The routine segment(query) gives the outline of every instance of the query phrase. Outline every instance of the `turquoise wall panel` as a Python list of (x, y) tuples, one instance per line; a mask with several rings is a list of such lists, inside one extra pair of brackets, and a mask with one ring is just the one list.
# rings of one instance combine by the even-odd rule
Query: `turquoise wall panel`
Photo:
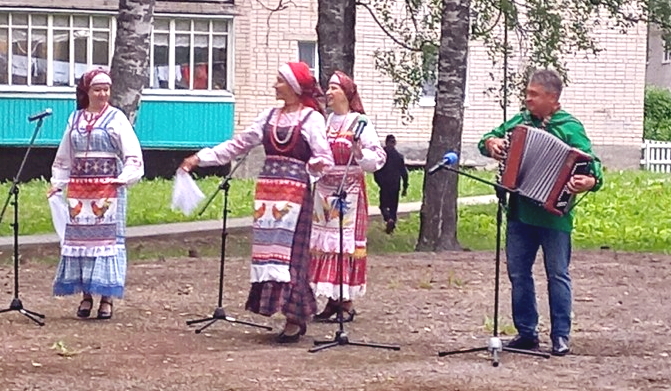
[[(230, 102), (167, 101), (145, 100), (141, 104), (135, 128), (142, 147), (150, 149), (192, 149), (215, 145), (232, 137), (234, 128), (234, 103)], [(29, 123), (27, 118), (48, 108), (52, 108), (53, 114), (45, 119), (35, 142), (35, 146), (57, 146), (60, 142), (70, 114), (74, 108), (74, 99), (46, 97), (42, 98), (34, 94), (29, 97), (3, 97), (0, 92), (0, 146), (24, 146), (28, 144), (35, 128), (36, 122)]]
[(27, 117), (41, 112), (48, 108), (52, 108), (53, 114), (45, 118), (42, 126), (35, 140), (35, 145), (42, 146), (57, 146), (60, 142), (67, 124), (67, 120), (74, 107), (74, 100), (60, 99), (44, 99), (4, 98), (0, 92), (0, 144), (4, 146), (23, 146), (28, 144), (33, 133), (37, 122), (28, 123)]
[(168, 148), (198, 148), (215, 145), (232, 137), (234, 128), (234, 103), (202, 102), (149, 101), (144, 101), (141, 106), (137, 121), (136, 131), (144, 147), (151, 148), (159, 147)]

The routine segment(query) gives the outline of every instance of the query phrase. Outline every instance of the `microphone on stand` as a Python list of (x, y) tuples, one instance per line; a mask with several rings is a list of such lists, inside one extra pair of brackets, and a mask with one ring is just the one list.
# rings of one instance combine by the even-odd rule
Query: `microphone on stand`
[(443, 159), (440, 163), (438, 163), (432, 167), (428, 170), (428, 174), (431, 175), (443, 168), (450, 165), (457, 163), (459, 159), (458, 160), (458, 155), (454, 152), (448, 152), (444, 154)]
[(28, 121), (31, 122), (44, 118), (52, 114), (52, 109), (50, 108), (48, 108), (42, 112), (38, 114), (33, 115), (28, 118)]
[(367, 116), (363, 115), (359, 115), (359, 118), (357, 126), (355, 129), (353, 139), (354, 141), (358, 141), (364, 129), (368, 122)]

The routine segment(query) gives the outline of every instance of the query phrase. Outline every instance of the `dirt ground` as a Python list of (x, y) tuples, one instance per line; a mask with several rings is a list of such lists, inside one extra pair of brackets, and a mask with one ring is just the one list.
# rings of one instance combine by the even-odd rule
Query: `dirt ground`
[[(353, 323), (344, 324), (351, 340), (400, 345), (400, 351), (345, 345), (309, 354), (314, 339), (330, 339), (339, 326), (335, 324), (309, 324), (307, 335), (298, 344), (280, 345), (272, 341), (284, 323), (280, 316), (265, 318), (243, 311), (248, 285), (248, 261), (242, 257), (227, 260), (224, 305), (229, 315), (273, 327), (272, 331), (219, 321), (198, 335), (185, 321), (211, 315), (217, 303), (218, 258), (171, 258), (129, 265), (126, 299), (116, 302), (114, 318), (109, 321), (81, 320), (74, 317), (78, 297), (54, 298), (49, 295), (55, 266), (28, 260), (21, 266), (21, 297), (26, 308), (46, 314), (46, 325), (41, 328), (16, 312), (0, 314), (0, 390), (10, 390), (430, 390), (671, 390), (671, 315), (670, 256), (595, 251), (575, 254), (572, 269), (575, 292), (573, 354), (565, 357), (540, 358), (504, 352), (495, 368), (487, 352), (438, 357), (438, 351), (485, 346), (491, 334), (486, 319), (493, 316), (494, 274), (494, 254), (475, 252), (373, 256), (369, 259), (369, 286), (367, 295), (356, 303), (358, 314)], [(542, 327), (542, 349), (549, 352), (547, 295), (543, 269), (538, 263), (535, 269)], [(0, 267), (1, 307), (10, 305), (13, 276), (10, 265)], [(509, 288), (503, 263), (501, 285), (501, 324), (510, 327)]]

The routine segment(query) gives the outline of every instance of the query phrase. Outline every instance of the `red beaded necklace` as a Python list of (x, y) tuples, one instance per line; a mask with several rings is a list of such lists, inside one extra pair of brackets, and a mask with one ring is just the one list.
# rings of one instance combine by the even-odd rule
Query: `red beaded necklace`
[(97, 113), (90, 113), (86, 111), (83, 112), (84, 119), (86, 122), (86, 127), (85, 127), (87, 132), (91, 132), (92, 131), (95, 124), (97, 122), (107, 109), (109, 105), (106, 103), (101, 110)]

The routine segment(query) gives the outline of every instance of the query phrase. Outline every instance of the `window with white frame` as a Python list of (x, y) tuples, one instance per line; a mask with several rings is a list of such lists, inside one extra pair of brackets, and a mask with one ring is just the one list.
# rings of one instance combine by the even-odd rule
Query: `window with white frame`
[(231, 90), (228, 82), (230, 21), (226, 19), (155, 18), (151, 58), (150, 88), (178, 90)]
[(671, 62), (671, 47), (669, 47), (669, 45), (664, 44), (664, 48), (663, 63), (667, 63)]
[[(109, 70), (113, 55), (116, 22), (113, 16), (99, 13), (75, 15), (60, 13), (0, 12), (0, 86), (44, 86), (49, 87), (74, 86), (86, 70), (99, 67)], [(150, 88), (176, 90), (230, 90), (229, 82), (230, 32), (231, 25), (229, 19), (155, 17), (150, 58)]]
[(298, 60), (306, 63), (310, 69), (313, 76), (318, 80), (319, 78), (318, 45), (317, 47), (317, 42), (311, 41), (298, 41)]
[(34, 13), (0, 13), (0, 85), (37, 86), (73, 86), (85, 71), (92, 67), (102, 67), (108, 69), (111, 60), (112, 50), (110, 45), (112, 28), (110, 17), (95, 15), (67, 15), (63, 14), (53, 15)]

